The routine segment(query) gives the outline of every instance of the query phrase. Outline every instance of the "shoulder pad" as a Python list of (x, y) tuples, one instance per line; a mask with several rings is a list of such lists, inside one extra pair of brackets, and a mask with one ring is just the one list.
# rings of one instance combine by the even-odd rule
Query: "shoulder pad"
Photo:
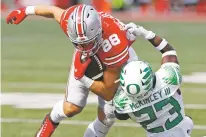
[(166, 63), (162, 65), (161, 68), (163, 72), (163, 74), (164, 74), (162, 78), (165, 83), (173, 85), (180, 85), (182, 82), (182, 76), (180, 72), (179, 65), (175, 63)]

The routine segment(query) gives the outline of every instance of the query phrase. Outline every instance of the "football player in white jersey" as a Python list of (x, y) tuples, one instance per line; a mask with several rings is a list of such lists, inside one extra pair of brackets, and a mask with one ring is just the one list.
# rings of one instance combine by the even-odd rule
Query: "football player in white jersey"
[(130, 23), (125, 26), (129, 33), (127, 35), (128, 39), (133, 39), (137, 36), (142, 36), (149, 41), (158, 50), (162, 53), (161, 67), (158, 71), (154, 72), (148, 63), (143, 61), (133, 61), (124, 66), (121, 72), (120, 81), (120, 85), (119, 89), (114, 98), (115, 112), (117, 119), (125, 120), (129, 118), (138, 123), (147, 131), (147, 137), (190, 137), (191, 132), (193, 128), (193, 122), (191, 118), (185, 115), (183, 102), (181, 93), (179, 89), (182, 81), (182, 78), (176, 53), (174, 49), (166, 40), (161, 38), (151, 31), (148, 31), (141, 26), (137, 26), (132, 23)]

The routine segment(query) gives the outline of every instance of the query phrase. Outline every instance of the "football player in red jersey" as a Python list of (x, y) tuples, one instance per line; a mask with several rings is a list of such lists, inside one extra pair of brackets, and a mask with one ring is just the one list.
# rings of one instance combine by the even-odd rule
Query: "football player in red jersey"
[[(50, 113), (45, 118), (39, 130), (36, 135), (36, 137), (50, 137), (60, 122), (62, 120), (67, 117), (72, 117), (81, 112), (86, 104), (86, 101), (88, 96), (89, 90), (98, 95), (99, 106), (98, 107), (98, 117), (89, 125), (84, 134), (84, 137), (105, 137), (110, 128), (113, 124), (115, 120), (115, 116), (113, 113), (113, 105), (111, 101), (117, 89), (119, 84), (115, 82), (119, 77), (122, 66), (128, 62), (134, 60), (138, 60), (135, 51), (129, 46), (133, 43), (126, 38), (126, 31), (124, 28), (124, 24), (110, 15), (105, 13), (99, 13), (92, 7), (88, 5), (76, 5), (64, 10), (54, 6), (45, 6), (39, 5), (37, 6), (30, 6), (12, 11), (8, 16), (6, 20), (7, 23), (16, 24), (20, 23), (29, 15), (37, 15), (55, 19), (60, 25), (62, 29), (72, 42), (76, 50), (74, 54), (73, 61), (67, 85), (66, 94), (66, 98), (56, 103)], [(106, 67), (104, 72), (102, 81), (96, 81), (91, 79), (84, 75), (85, 70), (92, 60), (89, 58), (95, 54), (98, 55), (102, 62)], [(87, 56), (86, 61), (82, 63), (81, 60), (81, 53)]]

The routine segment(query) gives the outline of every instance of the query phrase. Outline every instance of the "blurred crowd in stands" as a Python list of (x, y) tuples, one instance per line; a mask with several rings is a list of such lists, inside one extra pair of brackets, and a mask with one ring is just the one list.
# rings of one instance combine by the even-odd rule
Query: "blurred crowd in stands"
[(72, 5), (74, 5), (80, 3), (90, 4), (94, 6), (98, 11), (110, 12), (115, 11), (125, 11), (138, 10), (139, 13), (151, 13), (162, 14), (170, 12), (176, 13), (183, 12), (191, 12), (203, 14), (206, 14), (206, 0), (1, 0), (1, 11), (5, 11), (9, 9), (16, 8), (29, 5), (44, 4), (50, 4), (58, 6), (65, 9), (66, 8)]

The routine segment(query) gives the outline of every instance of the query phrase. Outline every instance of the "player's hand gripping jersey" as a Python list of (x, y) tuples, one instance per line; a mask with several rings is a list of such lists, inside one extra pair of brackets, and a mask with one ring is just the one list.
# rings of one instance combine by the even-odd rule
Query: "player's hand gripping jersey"
[[(131, 99), (122, 89), (119, 89), (116, 95), (115, 94), (114, 102), (116, 110), (119, 113), (128, 113), (128, 114), (132, 120), (136, 122), (141, 124), (143, 128), (145, 128), (148, 132), (155, 133), (163, 132), (172, 128), (179, 124), (183, 119), (185, 115), (184, 113), (184, 109), (182, 100), (178, 94), (177, 96), (177, 89), (179, 88), (182, 81), (182, 77), (180, 73), (179, 66), (178, 64), (174, 63), (166, 63), (161, 66), (161, 67), (155, 74), (156, 79), (156, 83), (154, 89), (153, 89), (151, 94), (147, 96), (140, 99), (141, 98), (135, 98)], [(151, 71), (149, 69), (145, 71), (146, 76), (147, 71)]]

